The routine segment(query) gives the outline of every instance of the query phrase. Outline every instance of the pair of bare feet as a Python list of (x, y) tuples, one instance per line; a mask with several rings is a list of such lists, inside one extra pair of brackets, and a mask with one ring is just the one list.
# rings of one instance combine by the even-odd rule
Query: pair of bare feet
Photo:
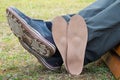
[(88, 34), (86, 25), (84, 19), (79, 15), (73, 15), (75, 16), (71, 17), (70, 21), (67, 23), (63, 17), (57, 17), (53, 19), (52, 24), (53, 22), (52, 32), (53, 38), (55, 43), (59, 50), (64, 62), (65, 67), (68, 72), (73, 75), (79, 75), (82, 71), (83, 66), (84, 62), (84, 58), (85, 52), (87, 41)]

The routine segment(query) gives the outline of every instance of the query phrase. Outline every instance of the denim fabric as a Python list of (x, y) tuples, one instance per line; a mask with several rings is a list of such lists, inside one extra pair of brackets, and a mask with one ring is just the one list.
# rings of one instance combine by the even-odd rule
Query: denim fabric
[(104, 54), (105, 54), (105, 52), (111, 49), (119, 43), (120, 43), (120, 35), (119, 37), (120, 31), (120, 20), (119, 16), (120, 12), (120, 1), (118, 0), (99, 0), (97, 1), (83, 10), (78, 13), (85, 18), (88, 29), (88, 43), (86, 48), (85, 59), (85, 64), (87, 64), (98, 59)]

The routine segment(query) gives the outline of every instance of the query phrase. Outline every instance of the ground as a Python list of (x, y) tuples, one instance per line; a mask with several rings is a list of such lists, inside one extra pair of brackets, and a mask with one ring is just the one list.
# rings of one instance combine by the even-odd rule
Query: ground
[(77, 76), (72, 76), (68, 74), (63, 66), (60, 71), (53, 71), (55, 72), (46, 69), (40, 64), (34, 56), (29, 53), (19, 44), (18, 40), (13, 34), (8, 26), (6, 19), (5, 9), (9, 6), (15, 6), (29, 16), (33, 18), (35, 18), (47, 20), (52, 20), (55, 16), (73, 13), (77, 13), (77, 12), (93, 2), (94, 0), (53, 0), (0, 0), (0, 80), (115, 80), (114, 76), (112, 74), (103, 62), (102, 62), (99, 64), (96, 62), (90, 64), (84, 67), (84, 69), (81, 75)]

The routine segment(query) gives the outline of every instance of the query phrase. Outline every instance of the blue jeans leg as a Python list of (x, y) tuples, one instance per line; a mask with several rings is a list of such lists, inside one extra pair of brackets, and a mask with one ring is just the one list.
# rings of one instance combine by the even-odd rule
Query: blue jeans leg
[(98, 59), (104, 54), (105, 54), (105, 52), (111, 49), (116, 45), (119, 43), (120, 43), (120, 35), (119, 37), (120, 31), (120, 17), (119, 19), (120, 9), (119, 11), (120, 7), (120, 1), (118, 0), (115, 1), (115, 2), (108, 7), (106, 8), (102, 11), (97, 14), (86, 21), (88, 29), (88, 42), (86, 50), (85, 59), (85, 64), (87, 64)]

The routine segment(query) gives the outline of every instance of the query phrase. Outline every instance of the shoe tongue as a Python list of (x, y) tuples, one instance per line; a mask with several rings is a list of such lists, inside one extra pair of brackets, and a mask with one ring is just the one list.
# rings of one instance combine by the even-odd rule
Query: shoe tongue
[(61, 16), (67, 21), (65, 22), (69, 22), (71, 17), (68, 15), (64, 15), (66, 16)]
[(63, 63), (62, 58), (58, 57), (49, 57), (51, 58), (47, 58), (45, 59), (47, 63), (53, 67), (58, 67), (62, 66)]
[(46, 22), (45, 22), (47, 27), (51, 32), (52, 30), (52, 22), (48, 21)]

